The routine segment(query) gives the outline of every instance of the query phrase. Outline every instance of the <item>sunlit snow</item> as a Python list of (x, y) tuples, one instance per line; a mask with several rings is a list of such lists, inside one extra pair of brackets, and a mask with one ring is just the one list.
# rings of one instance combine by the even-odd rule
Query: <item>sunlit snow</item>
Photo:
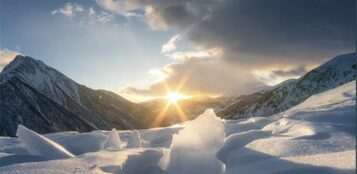
[(17, 134), (18, 138), (0, 137), (0, 170), (2, 174), (39, 173), (99, 173), (132, 174), (224, 174), (266, 174), (333, 173), (356, 173), (355, 153), (356, 141), (355, 123), (356, 115), (356, 101), (355, 80), (337, 88), (312, 96), (302, 103), (284, 112), (268, 117), (260, 117), (238, 120), (222, 120), (217, 117), (212, 109), (208, 110), (196, 119), (173, 127), (128, 131), (94, 131), (89, 133), (67, 132), (40, 135), (20, 125)]

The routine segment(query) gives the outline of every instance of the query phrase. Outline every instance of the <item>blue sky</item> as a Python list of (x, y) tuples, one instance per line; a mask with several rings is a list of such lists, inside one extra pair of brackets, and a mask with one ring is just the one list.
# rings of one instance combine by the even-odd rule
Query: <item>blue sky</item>
[(1, 0), (1, 37), (0, 68), (10, 61), (16, 53), (24, 54), (40, 60), (62, 72), (74, 80), (91, 88), (111, 90), (134, 101), (165, 95), (168, 87), (171, 91), (182, 85), (181, 92), (190, 95), (221, 95), (226, 93), (243, 94), (249, 93), (265, 87), (275, 85), (287, 79), (299, 77), (314, 67), (340, 54), (353, 52), (355, 47), (355, 31), (356, 11), (355, 0), (289, 0), (184, 0), (180, 1), (172, 0), (85, 0), (70, 1), (66, 0)]
[[(148, 74), (148, 70), (156, 67), (160, 67), (168, 63), (169, 59), (160, 54), (161, 46), (173, 35), (173, 31), (159, 31), (151, 30), (149, 26), (141, 19), (133, 19), (129, 20), (119, 15), (113, 15), (113, 19), (105, 24), (95, 20), (93, 24), (80, 24), (79, 21), (87, 15), (85, 14), (77, 14), (72, 17), (68, 17), (61, 14), (52, 15), (51, 12), (63, 7), (67, 3), (74, 3), (69, 1), (49, 1), (45, 0), (27, 1), (12, 0), (2, 2), (2, 43), (1, 47), (22, 53), (43, 61), (47, 64), (54, 67), (80, 83), (85, 84), (93, 88), (103, 89), (118, 90), (120, 86), (127, 85), (134, 85), (140, 87), (150, 84), (150, 74)], [(97, 13), (106, 12), (93, 1), (80, 1), (76, 3), (83, 7), (83, 13), (86, 13), (91, 6)]]

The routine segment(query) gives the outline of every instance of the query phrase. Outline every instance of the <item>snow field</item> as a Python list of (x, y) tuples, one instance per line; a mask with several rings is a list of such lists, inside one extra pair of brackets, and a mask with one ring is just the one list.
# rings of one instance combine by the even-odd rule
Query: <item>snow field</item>
[(198, 173), (213, 174), (282, 174), (317, 173), (332, 174), (339, 173), (344, 174), (357, 172), (355, 167), (356, 137), (355, 126), (356, 112), (356, 101), (355, 80), (337, 88), (315, 95), (295, 107), (271, 117), (257, 117), (241, 120), (222, 120), (216, 117), (213, 110), (208, 110), (193, 121), (172, 127), (129, 131), (95, 131), (87, 133), (65, 132), (44, 135), (40, 135), (22, 126), (18, 130), (18, 138), (0, 137), (0, 170), (2, 174), (23, 173), (104, 173), (127, 174), (194, 174)]

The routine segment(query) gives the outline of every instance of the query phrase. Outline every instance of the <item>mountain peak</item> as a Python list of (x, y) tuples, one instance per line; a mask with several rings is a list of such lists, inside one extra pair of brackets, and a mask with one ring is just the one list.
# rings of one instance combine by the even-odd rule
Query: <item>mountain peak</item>
[(41, 61), (28, 56), (18, 55), (4, 68), (0, 75), (0, 84), (4, 84), (13, 80), (17, 80), (28, 85), (37, 90), (43, 94), (49, 96), (58, 103), (63, 104), (62, 99), (64, 95), (68, 96), (72, 99), (78, 101), (79, 97), (77, 92), (78, 84), (60, 72), (53, 68), (47, 65)]
[(31, 57), (22, 55), (18, 55), (8, 64), (7, 64), (1, 73), (3, 74), (11, 72), (20, 67), (25, 66), (33, 65), (38, 64), (44, 64), (43, 62), (35, 59)]
[(150, 111), (143, 107), (130, 102), (119, 96), (113, 93), (94, 90), (78, 84), (57, 70), (47, 65), (41, 61), (27, 56), (19, 55), (14, 58), (4, 69), (0, 74), (0, 108), (1, 106), (0, 115), (5, 117), (1, 117), (0, 135), (6, 135), (15, 136), (17, 124), (22, 124), (30, 127), (42, 133), (71, 130), (82, 131), (88, 131), (96, 129), (109, 129), (114, 127), (120, 129), (139, 128), (148, 127), (150, 122), (141, 119), (152, 117)]
[[(0, 83), (4, 83), (11, 79), (15, 77), (22, 80), (22, 81), (27, 82), (30, 84), (39, 83), (44, 80), (49, 79), (50, 79), (50, 76), (65, 76), (61, 74), (61, 73), (46, 65), (41, 61), (28, 56), (21, 55), (17, 55), (8, 65), (6, 65), (2, 72), (0, 74)], [(44, 77), (49, 77), (47, 78), (42, 78)]]

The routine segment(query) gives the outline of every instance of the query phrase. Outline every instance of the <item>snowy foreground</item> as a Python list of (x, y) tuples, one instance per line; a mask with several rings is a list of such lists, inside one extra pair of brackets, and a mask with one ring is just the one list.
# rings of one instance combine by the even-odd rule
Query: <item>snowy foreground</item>
[(356, 173), (355, 149), (356, 141), (355, 136), (356, 98), (355, 81), (311, 97), (299, 105), (279, 114), (269, 117), (257, 117), (244, 120), (225, 121), (217, 118), (212, 110), (208, 110), (193, 121), (180, 125), (170, 127), (136, 131), (95, 131), (88, 133), (64, 132), (44, 135), (40, 135), (22, 126), (18, 127), (17, 138), (0, 137), (0, 174), (33, 173), (85, 173), (148, 174), (219, 174), (223, 173), (236, 174), (252, 173), (257, 174), (270, 174), (331, 173)]

